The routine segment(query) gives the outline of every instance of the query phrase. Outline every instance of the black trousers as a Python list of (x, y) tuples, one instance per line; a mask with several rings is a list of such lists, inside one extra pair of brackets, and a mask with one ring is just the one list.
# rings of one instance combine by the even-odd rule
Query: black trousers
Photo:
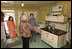
[(29, 37), (22, 37), (23, 47), (24, 48), (29, 48)]

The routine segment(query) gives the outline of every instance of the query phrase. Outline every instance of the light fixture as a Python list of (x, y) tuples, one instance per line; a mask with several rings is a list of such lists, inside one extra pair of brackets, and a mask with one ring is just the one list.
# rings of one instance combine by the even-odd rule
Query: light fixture
[(9, 1), (2, 1), (0, 2), (6, 3)]
[(23, 1), (21, 4), (22, 8), (24, 5)]
[(14, 3), (14, 1), (1, 1), (1, 3)]

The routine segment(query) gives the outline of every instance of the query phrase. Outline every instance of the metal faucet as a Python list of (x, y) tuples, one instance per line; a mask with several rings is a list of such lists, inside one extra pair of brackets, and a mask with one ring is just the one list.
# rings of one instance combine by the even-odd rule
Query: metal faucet
[(52, 26), (52, 30), (55, 30), (55, 25), (53, 24)]

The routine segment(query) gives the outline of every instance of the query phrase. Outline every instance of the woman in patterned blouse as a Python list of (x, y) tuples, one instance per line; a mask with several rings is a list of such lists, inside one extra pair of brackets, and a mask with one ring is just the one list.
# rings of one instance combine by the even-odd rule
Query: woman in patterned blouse
[(22, 18), (22, 19), (19, 26), (20, 35), (22, 36), (23, 46), (23, 48), (29, 48), (29, 39), (31, 35), (30, 29), (32, 29), (32, 27), (27, 20), (27, 16), (23, 15)]

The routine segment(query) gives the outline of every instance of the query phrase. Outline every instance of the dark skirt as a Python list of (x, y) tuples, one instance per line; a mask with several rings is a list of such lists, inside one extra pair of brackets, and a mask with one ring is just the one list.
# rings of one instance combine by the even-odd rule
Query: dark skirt
[(29, 37), (22, 37), (23, 47), (24, 48), (29, 48)]

